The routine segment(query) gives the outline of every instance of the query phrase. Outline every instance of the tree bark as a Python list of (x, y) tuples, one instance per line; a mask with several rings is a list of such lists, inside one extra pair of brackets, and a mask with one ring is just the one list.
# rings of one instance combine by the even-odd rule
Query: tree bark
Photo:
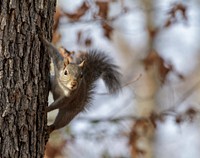
[(40, 26), (42, 30), (45, 30), (44, 34), (47, 34), (47, 38), (50, 39), (52, 33), (53, 17), (55, 9), (56, 0), (47, 1), (39, 0), (30, 1), (16, 0), (1, 0), (0, 3), (0, 152), (1, 158), (13, 158), (17, 157), (24, 158), (43, 157), (46, 142), (47, 130), (46, 126), (47, 118), (44, 110), (48, 103), (49, 77), (49, 59), (48, 55), (41, 46), (40, 42), (37, 36), (36, 26)]

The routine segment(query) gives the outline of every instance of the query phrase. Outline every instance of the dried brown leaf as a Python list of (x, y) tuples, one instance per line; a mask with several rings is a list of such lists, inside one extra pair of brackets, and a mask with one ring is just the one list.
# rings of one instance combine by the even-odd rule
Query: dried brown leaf
[(177, 124), (181, 124), (183, 121), (184, 120), (182, 115), (177, 115), (175, 119), (175, 121)]
[(70, 13), (64, 12), (65, 17), (66, 16), (73, 21), (77, 21), (78, 20), (84, 15), (85, 15), (85, 14), (90, 7), (89, 6), (87, 2), (83, 2), (83, 4), (74, 12), (76, 13)]
[(129, 141), (129, 143), (131, 147), (131, 151), (132, 157), (137, 157), (144, 156), (146, 153), (146, 151), (140, 148), (138, 145), (139, 138), (140, 138), (147, 134), (149, 130), (152, 126), (150, 121), (149, 120), (145, 118), (140, 118), (142, 119), (137, 119), (134, 125), (130, 134)]
[(172, 65), (166, 65), (164, 59), (160, 56), (159, 55), (157, 52), (153, 51), (152, 52), (151, 51), (143, 61), (144, 65), (146, 70), (148, 70), (151, 66), (156, 65), (156, 67), (157, 67), (161, 82), (164, 83), (166, 79), (166, 77), (170, 71), (174, 70), (173, 69)]
[(153, 38), (155, 37), (159, 30), (158, 28), (152, 29), (149, 28), (148, 30), (149, 34), (150, 37)]
[(77, 32), (77, 43), (80, 44), (81, 43), (82, 31), (81, 30)]
[(164, 27), (168, 27), (177, 22), (178, 21), (176, 15), (178, 11), (182, 16), (185, 21), (189, 20), (188, 19), (187, 14), (187, 6), (181, 3), (176, 3), (172, 5), (172, 7), (167, 14), (170, 16), (165, 23)]
[(161, 82), (164, 83), (165, 83), (166, 79), (167, 76), (169, 72), (173, 70), (172, 65), (170, 65), (167, 67), (164, 62), (163, 58), (160, 58), (158, 65), (159, 69), (159, 73)]
[(102, 24), (102, 29), (103, 27), (105, 37), (108, 37), (106, 38), (111, 39), (111, 36), (113, 31), (113, 27), (112, 27), (108, 24), (104, 22)]
[(157, 114), (153, 113), (149, 116), (151, 117), (149, 118), (154, 128), (158, 127), (157, 126), (156, 122), (158, 119), (158, 118)]
[(158, 58), (159, 58), (157, 53), (154, 51), (152, 51), (152, 53), (151, 51), (143, 61), (146, 71), (147, 70), (155, 63), (156, 63)]
[(170, 27), (172, 24), (172, 22), (169, 18), (165, 23), (164, 27)]
[(133, 128), (130, 134), (129, 139), (129, 144), (132, 145), (130, 144), (135, 144), (136, 140), (137, 142), (138, 136), (135, 130), (133, 129), (135, 128)]
[(171, 5), (173, 6), (172, 7), (168, 13), (171, 17), (175, 17), (177, 12), (179, 11), (179, 13), (180, 11), (183, 16), (184, 18), (186, 16), (187, 8), (187, 6), (181, 3), (175, 3)]
[(108, 1), (96, 1), (96, 4), (99, 8), (98, 17), (100, 17), (104, 19), (107, 19), (108, 17), (109, 3)]
[(85, 38), (85, 44), (87, 47), (91, 46), (92, 42), (92, 39), (91, 38), (87, 38), (86, 40)]
[(187, 117), (188, 116), (190, 120), (190, 121), (194, 120), (194, 118), (196, 115), (197, 114), (197, 110), (194, 108), (191, 107), (187, 109), (185, 113)]

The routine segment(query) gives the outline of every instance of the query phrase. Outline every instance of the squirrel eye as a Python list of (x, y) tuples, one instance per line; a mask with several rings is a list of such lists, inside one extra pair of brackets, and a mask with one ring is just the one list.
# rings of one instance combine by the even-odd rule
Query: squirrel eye
[(64, 71), (64, 75), (67, 75), (69, 73), (66, 71)]

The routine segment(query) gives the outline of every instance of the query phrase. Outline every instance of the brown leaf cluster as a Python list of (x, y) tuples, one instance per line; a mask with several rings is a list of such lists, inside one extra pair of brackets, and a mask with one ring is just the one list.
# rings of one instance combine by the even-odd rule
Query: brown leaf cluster
[(97, 15), (99, 16), (97, 17), (100, 17), (104, 19), (107, 19), (108, 17), (109, 5), (108, 1), (96, 1), (96, 5), (98, 6), (99, 10)]
[[(57, 7), (56, 10), (55, 17), (54, 15), (53, 38), (53, 43), (55, 44), (60, 40), (61, 36), (58, 32), (58, 28), (61, 16), (62, 17), (64, 17), (70, 20), (70, 22), (80, 22), (81, 17), (83, 17), (91, 8), (90, 4), (86, 1), (83, 1), (83, 2), (80, 7), (79, 7), (72, 13), (70, 13), (61, 9), (61, 7)], [(112, 23), (109, 23), (108, 25), (108, 21), (112, 21), (116, 19), (114, 18), (110, 18), (108, 17), (109, 9), (109, 4), (113, 1), (102, 1), (98, 0), (100, 1), (95, 1), (94, 4), (98, 9), (98, 11), (96, 12), (90, 12), (93, 13), (91, 21), (93, 21), (101, 19), (100, 23), (102, 30), (103, 28), (104, 36), (109, 39), (110, 39), (113, 31)], [(88, 38), (90, 37), (84, 39), (84, 42), (81, 40), (84, 32), (80, 31), (78, 32), (77, 33), (77, 43), (82, 44), (83, 44), (87, 47), (91, 46), (93, 42), (92, 43), (92, 38)]]
[(137, 119), (135, 122), (130, 134), (129, 141), (129, 143), (131, 147), (131, 153), (133, 157), (138, 157), (142, 156), (141, 157), (145, 156), (145, 154), (148, 153), (144, 150), (146, 149), (139, 148), (141, 147), (137, 145), (140, 140), (141, 137), (145, 137), (149, 135), (150, 132), (151, 134), (152, 126), (152, 125), (150, 121), (148, 120), (150, 119), (142, 118), (141, 119)]
[(166, 79), (168, 74), (171, 72), (175, 73), (180, 79), (184, 79), (184, 76), (175, 70), (172, 64), (168, 63), (155, 51), (151, 51), (143, 61), (143, 63), (145, 67), (146, 71), (147, 70), (153, 66), (155, 66), (157, 70), (159, 77), (160, 80), (162, 84), (166, 83)]
[(109, 39), (111, 39), (111, 35), (113, 31), (113, 27), (106, 22), (105, 22), (105, 20), (109, 20), (108, 17), (109, 5), (109, 1), (96, 1), (96, 5), (98, 6), (99, 10), (97, 16), (96, 15), (93, 17), (98, 17), (99, 19), (99, 17), (104, 20), (104, 21), (101, 22), (102, 29), (104, 30), (104, 36), (108, 38)]
[[(100, 24), (104, 32), (104, 36), (109, 39), (110, 39), (114, 29), (111, 23), (125, 13), (126, 13), (130, 10), (125, 6), (124, 7), (123, 5), (121, 14), (111, 18), (108, 14), (109, 12), (109, 4), (116, 1), (104, 1), (98, 0), (93, 3), (98, 7), (98, 12), (92, 12), (93, 14), (93, 19), (91, 19), (91, 21), (93, 20), (100, 19), (102, 20)], [(79, 22), (81, 17), (82, 17), (91, 9), (91, 5), (86, 1), (82, 1), (84, 2), (72, 13), (67, 12), (62, 10), (61, 8), (57, 7), (55, 16), (54, 17), (54, 24), (53, 28), (54, 32), (53, 37), (53, 42), (54, 44), (58, 42), (60, 40), (61, 36), (57, 31), (57, 30), (59, 23), (61, 17), (66, 17), (72, 22)], [(188, 10), (187, 6), (179, 2), (178, 3), (174, 3), (168, 12), (169, 17), (166, 21), (164, 25), (164, 27), (168, 27), (177, 22), (178, 21), (177, 17), (177, 13), (180, 13), (185, 21), (189, 20), (188, 19), (187, 14), (187, 10)], [(86, 38), (84, 44), (86, 46), (91, 46), (93, 42), (91, 38)], [(163, 72), (163, 74), (168, 72), (170, 68), (166, 69), (164, 69), (167, 67), (160, 67), (163, 68), (161, 71), (165, 71), (167, 72)], [(154, 36), (157, 32), (150, 32), (150, 35)], [(80, 34), (78, 33), (77, 32), (78, 39), (80, 38)]]
[[(91, 46), (92, 44), (92, 39), (90, 37), (84, 38), (83, 34), (85, 33), (81, 30), (79, 32), (78, 30), (77, 37), (77, 42), (78, 44), (82, 44), (86, 46), (87, 47)], [(84, 39), (84, 43), (83, 40), (82, 39)]]
[[(137, 146), (138, 143), (140, 138), (147, 137), (148, 137), (149, 134), (151, 134), (151, 130), (157, 128), (157, 123), (158, 121), (163, 122), (165, 121), (165, 116), (169, 114), (164, 113), (158, 114), (153, 113), (152, 115), (146, 118), (140, 118), (136, 119), (133, 126), (129, 136), (129, 144), (131, 148), (131, 153), (133, 158), (142, 156), (141, 157), (145, 156), (146, 151)], [(175, 115), (175, 119), (174, 121), (178, 124), (180, 124), (184, 122), (185, 121), (194, 121), (195, 118), (199, 112), (198, 110), (192, 107), (190, 107), (182, 113), (180, 114)]]
[(184, 122), (185, 121), (193, 121), (196, 116), (198, 112), (196, 109), (191, 107), (192, 108), (189, 108), (184, 112), (180, 114), (177, 115), (175, 119), (175, 122), (178, 124), (180, 124)]
[(144, 65), (146, 70), (148, 70), (151, 66), (156, 65), (157, 70), (160, 77), (161, 82), (164, 83), (165, 83), (166, 79), (166, 77), (170, 71), (173, 71), (173, 66), (170, 64), (167, 65), (164, 60), (157, 52), (153, 51), (152, 52), (151, 51), (143, 61)]
[[(58, 32), (58, 28), (61, 17), (66, 17), (72, 21), (76, 21), (80, 20), (81, 17), (87, 12), (90, 7), (87, 2), (83, 2), (81, 6), (78, 8), (77, 9), (74, 13), (69, 13), (64, 11), (59, 7), (56, 8), (56, 12), (54, 16), (54, 21), (53, 32), (53, 36), (52, 43), (56, 44), (59, 40), (60, 40), (61, 36)], [(89, 43), (87, 40), (87, 44)]]

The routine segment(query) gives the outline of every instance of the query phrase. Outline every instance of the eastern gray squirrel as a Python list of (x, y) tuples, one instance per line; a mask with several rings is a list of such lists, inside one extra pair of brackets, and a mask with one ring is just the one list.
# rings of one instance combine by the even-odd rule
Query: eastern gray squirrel
[(47, 107), (47, 112), (57, 109), (60, 109), (53, 124), (49, 126), (49, 132), (63, 127), (69, 123), (75, 116), (85, 109), (90, 102), (92, 98), (92, 94), (94, 93), (95, 81), (101, 77), (105, 83), (106, 86), (110, 93), (115, 93), (120, 91), (121, 85), (120, 77), (121, 75), (118, 70), (118, 66), (114, 65), (109, 57), (102, 52), (94, 51), (90, 51), (87, 53), (82, 53), (77, 59), (75, 63), (70, 63), (68, 57), (63, 55), (49, 42), (43, 37), (40, 34), (39, 37), (42, 42), (47, 49), (48, 52), (53, 61), (54, 67), (55, 75), (51, 77), (50, 82), (51, 80), (51, 91), (53, 95), (54, 102)]

